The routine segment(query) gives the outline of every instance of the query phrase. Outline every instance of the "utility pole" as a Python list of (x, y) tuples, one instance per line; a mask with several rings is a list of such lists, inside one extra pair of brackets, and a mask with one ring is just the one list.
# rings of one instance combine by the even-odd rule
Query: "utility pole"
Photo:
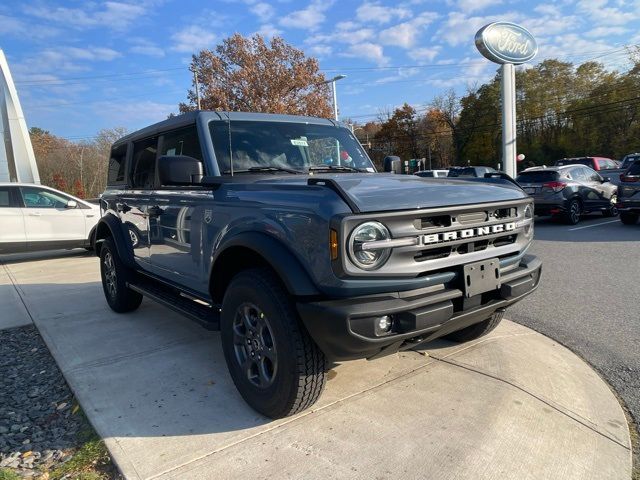
[(192, 70), (194, 77), (194, 82), (196, 91), (197, 103), (197, 109), (201, 111), (201, 102), (199, 88), (198, 76), (196, 67), (195, 66)]

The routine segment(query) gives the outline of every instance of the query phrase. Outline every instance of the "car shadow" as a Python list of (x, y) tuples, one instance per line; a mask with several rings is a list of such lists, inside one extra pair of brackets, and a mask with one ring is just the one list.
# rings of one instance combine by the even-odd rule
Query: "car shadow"
[(591, 214), (583, 216), (580, 222), (575, 225), (566, 225), (561, 218), (548, 216), (536, 216), (535, 221), (535, 227), (534, 240), (577, 243), (586, 242), (600, 242), (605, 243), (638, 241), (640, 233), (640, 222), (636, 225), (625, 225), (616, 217), (604, 217), (599, 214)]
[(0, 263), (10, 264), (53, 259), (72, 257), (82, 257), (93, 256), (96, 254), (92, 251), (88, 251), (83, 248), (76, 248), (78, 249), (62, 250), (50, 250), (30, 252), (23, 252), (4, 254), (0, 254)]

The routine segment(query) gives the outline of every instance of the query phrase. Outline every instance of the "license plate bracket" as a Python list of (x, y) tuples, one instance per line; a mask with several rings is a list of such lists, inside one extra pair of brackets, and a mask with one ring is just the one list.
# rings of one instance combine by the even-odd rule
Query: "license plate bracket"
[(536, 192), (536, 188), (534, 187), (523, 187), (523, 191), (528, 194), (535, 194)]
[(465, 265), (463, 269), (464, 278), (465, 296), (470, 297), (500, 288), (501, 282), (499, 263), (498, 257)]

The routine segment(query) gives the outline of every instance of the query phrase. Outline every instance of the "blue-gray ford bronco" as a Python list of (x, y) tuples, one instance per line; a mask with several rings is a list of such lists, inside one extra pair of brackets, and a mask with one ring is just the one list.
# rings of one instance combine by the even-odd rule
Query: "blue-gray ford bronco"
[(108, 305), (118, 313), (136, 310), (144, 295), (212, 329), (220, 330), (222, 347), (231, 377), (244, 400), (257, 411), (274, 418), (293, 414), (313, 405), (323, 390), (328, 362), (383, 356), (440, 337), (463, 343), (489, 333), (500, 321), (506, 308), (532, 292), (538, 285), (542, 263), (528, 252), (534, 229), (532, 200), (511, 180), (500, 175), (482, 179), (422, 178), (415, 176), (377, 173), (369, 157), (348, 128), (332, 120), (296, 116), (198, 111), (171, 118), (122, 138), (113, 145), (108, 168), (108, 185), (101, 199), (102, 217), (96, 232), (96, 252), (100, 259), (102, 283)]

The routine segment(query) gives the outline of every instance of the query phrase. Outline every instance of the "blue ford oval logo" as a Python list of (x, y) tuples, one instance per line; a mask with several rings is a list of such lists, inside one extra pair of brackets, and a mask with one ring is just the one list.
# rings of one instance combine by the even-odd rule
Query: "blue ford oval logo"
[(475, 40), (476, 45), (481, 54), (491, 61), (501, 64), (507, 63), (518, 64), (526, 63), (536, 55), (538, 50), (537, 42), (531, 33), (522, 26), (508, 22), (494, 22), (483, 27), (476, 33)]

